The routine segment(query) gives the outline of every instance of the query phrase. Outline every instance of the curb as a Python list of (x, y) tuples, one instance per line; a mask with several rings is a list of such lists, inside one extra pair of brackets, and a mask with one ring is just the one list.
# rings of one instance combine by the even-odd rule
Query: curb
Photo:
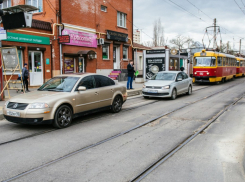
[(141, 95), (142, 93), (142, 89), (141, 88), (137, 88), (139, 89), (129, 90), (127, 91), (128, 97), (136, 96), (137, 95)]

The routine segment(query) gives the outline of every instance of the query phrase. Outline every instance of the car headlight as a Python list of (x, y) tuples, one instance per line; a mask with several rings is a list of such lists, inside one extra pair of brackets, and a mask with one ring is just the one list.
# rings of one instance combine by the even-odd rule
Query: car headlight
[(49, 105), (45, 103), (32, 103), (34, 104), (30, 104), (29, 108), (32, 109), (38, 109), (49, 108)]
[(7, 107), (7, 105), (8, 105), (10, 101), (6, 101), (8, 102), (5, 102), (5, 106)]
[(146, 88), (145, 84), (143, 84), (143, 88)]
[(162, 89), (170, 89), (170, 85), (162, 87)]

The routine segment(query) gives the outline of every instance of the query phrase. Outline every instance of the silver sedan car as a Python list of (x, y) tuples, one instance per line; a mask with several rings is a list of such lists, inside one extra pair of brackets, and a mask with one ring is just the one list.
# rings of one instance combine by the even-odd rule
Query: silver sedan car
[(177, 96), (178, 95), (182, 94), (186, 94), (190, 95), (192, 92), (192, 78), (191, 78), (185, 73), (181, 71), (161, 71), (163, 72), (159, 72), (151, 79), (144, 83), (142, 91), (144, 98), (155, 97), (160, 97), (164, 98), (169, 97), (174, 100)]

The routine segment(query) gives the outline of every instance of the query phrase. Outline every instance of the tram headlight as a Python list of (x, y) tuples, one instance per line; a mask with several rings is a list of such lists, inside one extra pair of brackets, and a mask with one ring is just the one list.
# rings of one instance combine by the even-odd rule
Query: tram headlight
[(209, 73), (208, 71), (207, 75), (211, 74)]
[(196, 75), (197, 75), (197, 72), (193, 73)]

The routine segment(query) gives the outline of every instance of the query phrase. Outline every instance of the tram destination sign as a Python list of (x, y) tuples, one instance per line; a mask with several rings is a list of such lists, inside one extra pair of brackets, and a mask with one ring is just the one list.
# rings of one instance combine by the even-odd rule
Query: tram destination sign
[(126, 34), (118, 32), (107, 30), (107, 39), (112, 40), (123, 42), (128, 42), (128, 34)]

